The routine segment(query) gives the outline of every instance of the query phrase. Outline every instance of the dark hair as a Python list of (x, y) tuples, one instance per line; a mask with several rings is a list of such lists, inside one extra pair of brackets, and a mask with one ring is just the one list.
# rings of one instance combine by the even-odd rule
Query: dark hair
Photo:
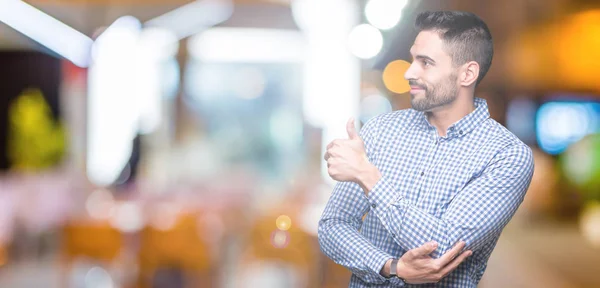
[(415, 26), (418, 32), (425, 31), (433, 31), (438, 32), (444, 43), (452, 59), (454, 65), (461, 65), (470, 61), (475, 61), (479, 64), (480, 68), (479, 74), (476, 85), (479, 84), (489, 69), (491, 65), (493, 54), (493, 44), (491, 34), (485, 22), (473, 13), (458, 11), (427, 11), (419, 14), (416, 19)]

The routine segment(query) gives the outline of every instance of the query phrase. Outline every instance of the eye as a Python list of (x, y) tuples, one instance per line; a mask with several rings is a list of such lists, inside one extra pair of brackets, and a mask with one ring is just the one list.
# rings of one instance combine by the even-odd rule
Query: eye
[(431, 63), (427, 62), (429, 61), (424, 60), (423, 59), (422, 64), (424, 67), (428, 67), (431, 66)]

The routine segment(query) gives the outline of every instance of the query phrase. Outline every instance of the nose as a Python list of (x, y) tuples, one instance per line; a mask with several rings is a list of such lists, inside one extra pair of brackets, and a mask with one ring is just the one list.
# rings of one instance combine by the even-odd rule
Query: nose
[(404, 77), (406, 80), (417, 79), (416, 74), (415, 63), (414, 60), (406, 71), (404, 75)]

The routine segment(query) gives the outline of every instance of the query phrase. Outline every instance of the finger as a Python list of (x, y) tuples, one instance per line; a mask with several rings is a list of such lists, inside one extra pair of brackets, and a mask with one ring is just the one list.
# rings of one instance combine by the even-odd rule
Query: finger
[(360, 138), (356, 130), (354, 122), (354, 118), (350, 118), (347, 123), (347, 131), (349, 138), (350, 139), (352, 140)]
[(448, 251), (438, 259), (438, 263), (441, 267), (445, 266), (453, 260), (456, 256), (460, 254), (460, 253), (464, 248), (466, 244), (464, 241), (461, 241), (455, 245), (452, 249)]
[(472, 251), (467, 250), (461, 254), (453, 260), (446, 266), (442, 269), (442, 274), (444, 277), (449, 274), (454, 270), (463, 262), (470, 256), (472, 255)]
[(334, 139), (327, 147), (327, 149), (331, 149), (337, 146), (342, 146), (346, 143), (344, 142), (349, 140), (345, 139)]
[(430, 254), (436, 250), (438, 245), (435, 241), (430, 241), (432, 242), (428, 242), (421, 246), (412, 250), (415, 256), (425, 256)]
[(329, 149), (333, 147), (335, 145), (336, 141), (337, 140), (334, 140), (332, 141), (328, 144), (326, 148)]
[(328, 160), (337, 155), (339, 155), (339, 148), (333, 147), (334, 148), (327, 149), (325, 155), (327, 158), (324, 160)]

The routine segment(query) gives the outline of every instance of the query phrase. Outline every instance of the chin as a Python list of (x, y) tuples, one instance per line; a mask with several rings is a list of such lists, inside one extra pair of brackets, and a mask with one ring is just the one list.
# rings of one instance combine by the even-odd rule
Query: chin
[[(416, 102), (414, 98), (411, 98), (411, 105), (414, 110), (422, 112), (430, 112), (434, 111), (437, 107), (438, 106), (433, 106), (429, 104), (431, 103), (426, 103), (426, 100), (424, 99), (420, 100), (422, 101), (416, 100)], [(424, 103), (419, 103), (422, 102)]]
[(417, 108), (421, 108), (417, 105), (414, 105), (416, 104), (412, 101), (411, 100), (411, 105), (412, 109), (413, 109), (417, 111), (423, 112), (427, 112), (427, 111), (419, 109)]

